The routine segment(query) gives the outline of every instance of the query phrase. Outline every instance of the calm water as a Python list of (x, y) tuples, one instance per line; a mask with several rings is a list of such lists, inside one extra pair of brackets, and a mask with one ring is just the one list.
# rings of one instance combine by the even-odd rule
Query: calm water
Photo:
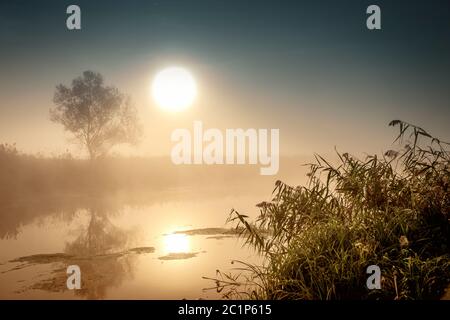
[[(195, 197), (196, 191), (177, 190), (154, 197), (140, 197), (147, 200), (122, 201), (120, 195), (111, 195), (109, 199), (96, 197), (84, 198), (57, 197), (48, 200), (20, 201), (1, 209), (0, 244), (0, 298), (17, 299), (61, 299), (174, 299), (221, 298), (215, 290), (203, 290), (214, 286), (214, 282), (201, 277), (215, 277), (216, 270), (229, 271), (237, 265), (231, 264), (231, 260), (258, 261), (258, 257), (250, 250), (242, 247), (242, 240), (227, 231), (230, 226), (224, 224), (231, 208), (236, 208), (251, 215), (256, 214), (255, 204), (267, 198), (259, 194), (242, 196), (237, 192), (228, 195), (222, 192), (200, 199)], [(66, 287), (66, 267), (73, 264), (81, 266), (82, 290), (69, 291)]]

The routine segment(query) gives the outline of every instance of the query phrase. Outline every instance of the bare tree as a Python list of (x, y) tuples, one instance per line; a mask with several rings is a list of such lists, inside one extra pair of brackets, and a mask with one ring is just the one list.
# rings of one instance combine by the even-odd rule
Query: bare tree
[(102, 75), (91, 71), (85, 71), (81, 77), (74, 78), (70, 88), (61, 84), (57, 86), (53, 101), (57, 107), (50, 110), (50, 117), (53, 122), (62, 124), (65, 130), (71, 132), (74, 136), (76, 141), (86, 148), (91, 159), (106, 155), (113, 146), (120, 144), (135, 144), (139, 138), (140, 130), (137, 118), (137, 111), (132, 105), (129, 97), (121, 93), (116, 87), (105, 86)]

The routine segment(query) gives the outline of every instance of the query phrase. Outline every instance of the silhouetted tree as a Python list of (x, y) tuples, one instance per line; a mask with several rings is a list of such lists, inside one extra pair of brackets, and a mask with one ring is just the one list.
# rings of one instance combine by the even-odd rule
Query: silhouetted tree
[(120, 144), (132, 144), (136, 143), (140, 134), (140, 130), (137, 119), (137, 114), (136, 110), (132, 105), (129, 97), (119, 92), (117, 88), (104, 85), (103, 78), (101, 74), (90, 71), (85, 71), (82, 76), (74, 79), (70, 87), (61, 84), (56, 87), (56, 91), (54, 97), (55, 108), (50, 110), (50, 117), (53, 122), (62, 124), (66, 130), (72, 133), (77, 141), (86, 148), (91, 159), (106, 155), (113, 146)]

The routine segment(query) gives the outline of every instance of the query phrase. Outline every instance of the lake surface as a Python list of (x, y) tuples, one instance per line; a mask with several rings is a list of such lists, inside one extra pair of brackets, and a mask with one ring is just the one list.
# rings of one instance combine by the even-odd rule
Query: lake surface
[[(232, 207), (251, 215), (257, 214), (255, 204), (268, 198), (259, 194), (243, 195), (239, 192), (216, 192), (200, 199), (198, 190), (174, 190), (154, 196), (141, 196), (145, 201), (126, 201), (116, 194), (106, 198), (94, 196), (86, 198), (71, 197), (17, 201), (1, 209), (0, 244), (0, 299), (204, 299), (214, 299), (222, 297), (215, 289), (204, 290), (215, 286), (214, 281), (202, 277), (216, 278), (216, 270), (231, 271), (237, 266), (231, 262), (237, 260), (259, 262), (259, 257), (248, 248), (242, 246), (243, 242), (225, 222)], [(67, 275), (66, 270), (68, 265), (77, 265), (81, 268), (82, 290), (68, 290), (66, 286)]]

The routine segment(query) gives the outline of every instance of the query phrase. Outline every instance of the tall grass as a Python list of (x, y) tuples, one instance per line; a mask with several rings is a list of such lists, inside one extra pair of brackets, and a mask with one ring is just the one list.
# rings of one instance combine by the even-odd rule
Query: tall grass
[[(248, 217), (233, 210), (228, 220), (238, 228), (245, 227), (241, 233), (247, 245), (256, 249), (263, 257), (265, 262), (261, 267), (240, 261), (236, 273), (218, 273), (216, 280), (217, 289), (227, 297), (242, 297), (260, 299), (426, 299), (439, 298), (450, 281), (450, 170), (448, 144), (433, 137), (421, 128), (395, 119), (389, 125), (398, 127), (400, 132), (397, 139), (406, 145), (399, 151), (390, 150), (380, 157), (373, 155), (361, 161), (347, 153), (338, 153), (339, 163), (333, 164), (320, 156), (316, 156), (316, 162), (309, 165), (310, 169), (308, 186), (291, 187), (277, 180), (272, 201), (259, 203), (260, 213), (255, 222), (249, 222)], [(376, 264), (381, 268), (381, 290), (369, 290), (366, 286), (366, 267)]]

